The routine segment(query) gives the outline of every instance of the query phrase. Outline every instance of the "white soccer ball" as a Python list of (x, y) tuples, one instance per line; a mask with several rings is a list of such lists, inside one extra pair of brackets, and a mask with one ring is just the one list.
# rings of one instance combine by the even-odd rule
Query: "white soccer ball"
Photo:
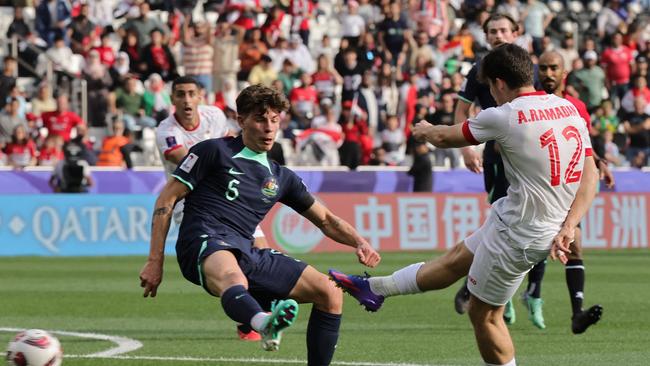
[(15, 337), (9, 344), (6, 356), (7, 365), (12, 366), (58, 366), (62, 364), (63, 352), (59, 340), (45, 331), (37, 329), (31, 329), (18, 333)]

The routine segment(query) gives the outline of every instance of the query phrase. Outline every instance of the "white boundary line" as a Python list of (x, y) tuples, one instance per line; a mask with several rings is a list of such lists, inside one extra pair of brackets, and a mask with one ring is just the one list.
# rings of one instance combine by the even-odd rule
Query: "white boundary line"
[[(88, 333), (54, 330), (47, 330), (48, 332), (60, 335), (76, 337), (109, 341), (114, 343), (118, 346), (108, 349), (108, 350), (85, 355), (69, 354), (65, 354), (63, 358), (86, 359), (104, 359), (127, 360), (179, 361), (182, 362), (216, 362), (248, 363), (255, 362), (269, 364), (306, 364), (306, 360), (292, 359), (243, 358), (235, 358), (221, 357), (217, 358), (201, 357), (174, 357), (152, 356), (134, 356), (122, 355), (125, 353), (131, 352), (143, 347), (142, 343), (136, 340), (125, 337), (108, 335), (95, 333)], [(398, 363), (355, 362), (347, 361), (333, 361), (331, 365), (352, 366), (448, 366), (450, 365), (430, 364)], [(0, 332), (18, 332), (26, 330), (26, 328), (22, 328), (0, 327)]]
[[(87, 333), (52, 330), (46, 330), (51, 333), (68, 336), (109, 341), (115, 343), (117, 346), (104, 351), (90, 354), (83, 357), (109, 357), (116, 356), (139, 349), (144, 345), (141, 342), (125, 337), (93, 333)], [(19, 332), (27, 329), (22, 328), (9, 328), (1, 327), (0, 332)]]
[[(88, 355), (64, 355), (68, 358), (83, 358), (90, 359), (94, 358), (105, 359), (130, 360), (142, 360), (165, 361), (198, 362), (216, 362), (249, 363), (253, 362), (269, 364), (306, 364), (307, 360), (291, 359), (278, 359), (256, 358), (235, 358), (221, 357), (217, 358), (201, 357), (173, 357), (151, 356), (129, 356), (119, 355), (121, 356), (100, 357)], [(358, 362), (344, 361), (333, 361), (330, 365), (353, 366), (449, 366), (451, 365), (428, 364), (397, 363)]]

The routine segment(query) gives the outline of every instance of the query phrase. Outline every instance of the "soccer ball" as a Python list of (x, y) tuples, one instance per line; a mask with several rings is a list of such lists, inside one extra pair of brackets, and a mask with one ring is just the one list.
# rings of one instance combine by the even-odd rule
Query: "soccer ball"
[(9, 344), (6, 358), (8, 366), (59, 366), (62, 362), (63, 352), (59, 340), (45, 331), (37, 329), (32, 329), (18, 333), (13, 340)]

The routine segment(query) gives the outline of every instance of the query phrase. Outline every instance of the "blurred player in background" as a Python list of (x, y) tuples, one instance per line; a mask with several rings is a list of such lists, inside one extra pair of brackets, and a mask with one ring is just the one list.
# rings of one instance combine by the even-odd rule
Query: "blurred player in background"
[[(582, 333), (591, 325), (599, 321), (603, 310), (601, 305), (595, 305), (586, 310), (581, 309), (584, 297), (585, 271), (582, 255), (582, 240), (580, 227), (577, 226), (574, 240), (570, 247), (571, 251), (564, 259), (566, 281), (572, 305), (572, 333), (577, 334)], [(564, 59), (558, 52), (550, 51), (541, 54), (538, 63), (540, 81), (545, 92), (565, 98), (574, 105), (589, 128), (591, 124), (591, 118), (584, 103), (565, 92), (564, 84), (567, 73), (564, 68)], [(604, 179), (608, 188), (613, 188), (615, 181), (606, 161), (600, 158), (594, 153), (594, 158), (601, 175), (601, 179)]]
[[(259, 249), (251, 245), (254, 229), (277, 202), (284, 203), (312, 222), (329, 238), (354, 248), (359, 262), (372, 268), (380, 262), (380, 256), (354, 228), (314, 199), (300, 178), (293, 172), (268, 158), (267, 153), (271, 149), (280, 126), (281, 113), (288, 111), (289, 103), (280, 91), (256, 84), (243, 90), (237, 98), (238, 122), (242, 130), (241, 136), (207, 140), (193, 146), (177, 168), (157, 199), (153, 216), (150, 255), (140, 275), (144, 296), (155, 296), (162, 279), (165, 243), (175, 202), (185, 197), (185, 208), (176, 246), (177, 258), (183, 274), (189, 281), (201, 286), (211, 295), (220, 297), (223, 310), (232, 320), (249, 325), (262, 335), (262, 347), (268, 351), (278, 350), (283, 329), (294, 323), (298, 310), (298, 303), (313, 303), (307, 331), (308, 365), (330, 365), (338, 338), (343, 301), (341, 292), (326, 276), (307, 264), (271, 249)], [(271, 314), (264, 310), (270, 303)]]
[(415, 139), (424, 139), (442, 148), (476, 145), (493, 139), (498, 142), (510, 185), (506, 196), (493, 204), (489, 217), (482, 227), (440, 257), (426, 263), (413, 264), (384, 277), (361, 277), (330, 270), (331, 279), (371, 310), (378, 310), (386, 296), (411, 294), (448, 287), (463, 276), (468, 275), (470, 296), (469, 313), (481, 355), (486, 365), (516, 366), (514, 347), (503, 317), (504, 305), (510, 299), (532, 267), (550, 254), (552, 258), (565, 257), (576, 228), (595, 196), (598, 177), (587, 129), (576, 108), (565, 99), (538, 91), (533, 86), (533, 64), (526, 50), (511, 44), (504, 44), (497, 47), (483, 59), (479, 77), (486, 82), (499, 106), (484, 110), (461, 125), (447, 126), (433, 126), (426, 122), (417, 123), (413, 131)]
[[(156, 136), (157, 144), (167, 177), (169, 178), (180, 162), (187, 154), (189, 149), (196, 144), (207, 139), (224, 137), (234, 135), (234, 131), (230, 131), (226, 118), (221, 109), (212, 106), (200, 105), (202, 98), (201, 91), (202, 87), (196, 79), (188, 76), (176, 78), (173, 84), (171, 100), (175, 108), (174, 113), (162, 121), (156, 129)], [(243, 340), (257, 341), (261, 339), (260, 335), (245, 324), (240, 324), (237, 328), (238, 337)], [(259, 248), (267, 248), (268, 244), (259, 225), (254, 234), (255, 240), (254, 245)], [(183, 215), (184, 201), (180, 200), (174, 208), (174, 221), (176, 225), (180, 225)]]

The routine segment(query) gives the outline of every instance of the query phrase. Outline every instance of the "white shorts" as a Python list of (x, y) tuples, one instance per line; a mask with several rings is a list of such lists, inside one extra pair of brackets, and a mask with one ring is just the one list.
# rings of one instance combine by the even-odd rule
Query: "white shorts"
[(535, 264), (546, 258), (551, 250), (546, 250), (517, 247), (507, 233), (508, 229), (493, 212), (481, 227), (475, 232), (465, 239), (465, 245), (474, 255), (468, 276), (468, 288), (471, 293), (483, 302), (496, 306), (504, 305), (514, 294), (521, 284), (525, 276)]

